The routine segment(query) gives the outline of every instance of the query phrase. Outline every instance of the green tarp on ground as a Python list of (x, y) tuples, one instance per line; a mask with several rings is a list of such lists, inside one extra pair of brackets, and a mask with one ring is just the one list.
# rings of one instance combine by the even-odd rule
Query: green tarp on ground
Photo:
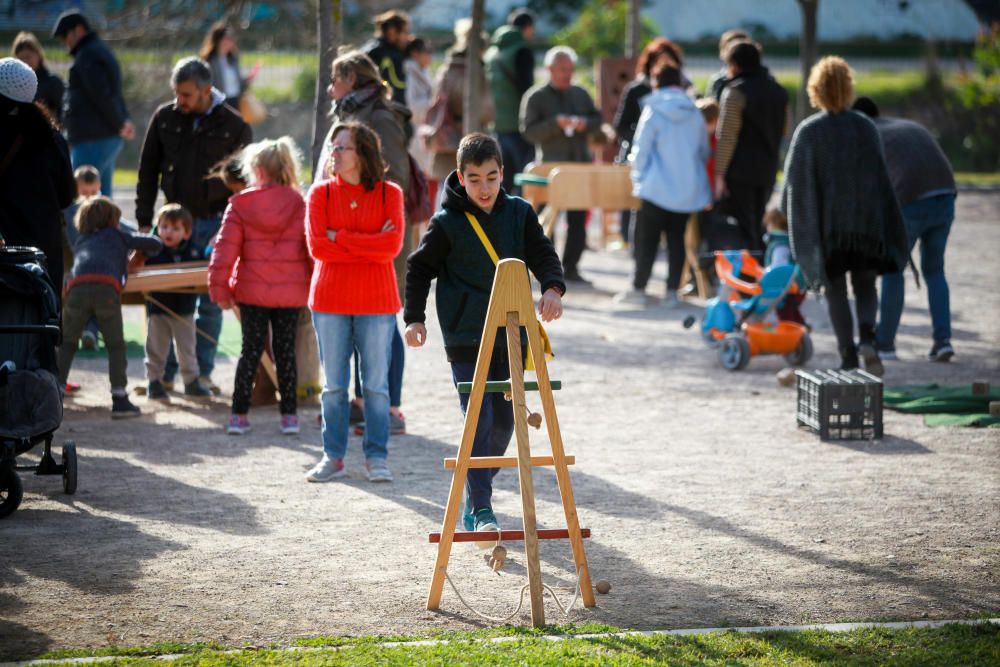
[(973, 395), (971, 384), (952, 386), (931, 384), (929, 385), (905, 385), (885, 388), (883, 399), (885, 407), (901, 412), (925, 414), (924, 423), (929, 426), (955, 426), (1000, 427), (1000, 417), (990, 417), (989, 412), (989, 402), (1000, 401), (1000, 390), (991, 388), (989, 393), (981, 395)]

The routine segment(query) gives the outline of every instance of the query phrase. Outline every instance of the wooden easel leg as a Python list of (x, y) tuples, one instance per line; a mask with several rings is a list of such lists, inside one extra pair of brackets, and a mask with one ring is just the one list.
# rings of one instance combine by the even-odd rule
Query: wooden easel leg
[(583, 539), (581, 534), (574, 495), (567, 464), (553, 396), (544, 353), (536, 322), (526, 327), (529, 340), (529, 352), (532, 354), (547, 431), (549, 436), (560, 493), (579, 581), (580, 591), (585, 607), (592, 607), (596, 606)]
[(520, 324), (517, 312), (508, 312), (506, 326), (511, 388), (511, 394), (515, 425), (521, 502), (522, 506), (526, 564), (527, 565), (532, 625), (537, 628), (545, 624), (544, 605), (540, 566), (532, 469), (527, 420), (520, 337)]
[[(466, 413), (462, 438), (458, 453), (441, 532), (441, 536), (426, 605), (427, 610), (438, 609), (441, 598), (457, 520), (474, 439), (486, 386), (496, 333), (496, 327), (486, 326), (484, 330), (473, 378), (473, 384)], [(487, 322), (491, 321), (488, 315)]]

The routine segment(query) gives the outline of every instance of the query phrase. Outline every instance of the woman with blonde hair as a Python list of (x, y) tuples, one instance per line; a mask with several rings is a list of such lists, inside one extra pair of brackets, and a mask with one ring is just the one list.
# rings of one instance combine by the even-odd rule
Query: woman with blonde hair
[(35, 73), (38, 81), (35, 100), (42, 103), (56, 121), (61, 124), (63, 108), (63, 99), (65, 91), (65, 85), (59, 77), (51, 73), (46, 66), (44, 50), (40, 42), (32, 32), (20, 32), (15, 38), (11, 52), (12, 56), (27, 64)]
[(241, 355), (237, 365), (228, 433), (238, 436), (250, 430), (248, 415), (253, 384), (270, 326), (280, 394), (281, 433), (291, 435), (299, 433), (296, 390), (297, 378), (295, 350), (297, 326), (300, 312), (307, 302), (312, 265), (305, 240), (305, 203), (298, 189), (300, 155), (292, 139), (283, 137), (277, 140), (264, 140), (244, 147), (241, 162), (249, 187), (230, 198), (212, 254), (208, 272), (209, 291), (212, 301), (225, 310), (238, 306), (243, 338)]
[[(810, 72), (807, 89), (811, 105), (820, 111), (804, 120), (795, 130), (785, 163), (785, 179), (780, 209), (787, 216), (793, 253), (811, 289), (825, 289), (830, 317), (836, 336), (843, 370), (857, 368), (860, 361), (870, 373), (881, 376), (884, 370), (874, 344), (878, 299), (875, 281), (878, 274), (902, 271), (907, 261), (907, 240), (901, 214), (891, 185), (878, 132), (870, 119), (850, 109), (854, 96), (853, 72), (845, 60), (832, 56), (821, 59)], [(847, 292), (848, 273), (854, 295), (859, 337), (855, 342), (853, 319)]]

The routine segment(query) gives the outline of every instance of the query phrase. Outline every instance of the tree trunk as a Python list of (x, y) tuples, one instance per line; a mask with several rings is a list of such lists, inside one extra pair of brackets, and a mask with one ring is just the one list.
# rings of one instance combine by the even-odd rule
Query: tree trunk
[(326, 90), (331, 80), (331, 65), (342, 38), (342, 0), (319, 0), (317, 10), (318, 63), (314, 105), (311, 151), (311, 162), (314, 179), (317, 172), (318, 162), (322, 148), (322, 144), (329, 129), (330, 121), (329, 117), (330, 99)]
[(472, 7), (472, 25), (468, 41), (468, 49), (466, 57), (466, 82), (463, 99), (463, 133), (467, 134), (482, 130), (480, 122), (481, 112), (481, 96), (486, 91), (481, 90), (480, 83), (482, 76), (482, 61), (481, 56), (483, 49), (481, 37), (484, 15), (485, 0), (473, 0)]
[(819, 0), (798, 0), (801, 11), (800, 50), (801, 78), (796, 108), (796, 120), (800, 121), (808, 115), (810, 110), (806, 86), (811, 69), (818, 58), (817, 27), (817, 14)]
[(628, 13), (626, 25), (626, 40), (625, 55), (630, 58), (637, 58), (642, 48), (640, 42), (641, 38), (640, 17), (640, 13), (642, 0), (628, 0)]

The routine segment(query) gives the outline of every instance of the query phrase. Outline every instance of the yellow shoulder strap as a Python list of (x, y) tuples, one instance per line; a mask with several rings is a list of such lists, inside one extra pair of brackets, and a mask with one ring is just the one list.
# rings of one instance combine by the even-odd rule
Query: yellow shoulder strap
[[(498, 263), (499, 259), (498, 255), (475, 216), (468, 212), (464, 212), (473, 229), (495, 265)], [(539, 321), (539, 332), (543, 347), (543, 350), (547, 360), (551, 360), (554, 356), (549, 338), (544, 328)], [(535, 370), (533, 359), (529, 353), (526, 365), (524, 370)]]
[(468, 212), (464, 212), (466, 216), (479, 239), (495, 265), (498, 263), (499, 259), (498, 255), (475, 216)]

